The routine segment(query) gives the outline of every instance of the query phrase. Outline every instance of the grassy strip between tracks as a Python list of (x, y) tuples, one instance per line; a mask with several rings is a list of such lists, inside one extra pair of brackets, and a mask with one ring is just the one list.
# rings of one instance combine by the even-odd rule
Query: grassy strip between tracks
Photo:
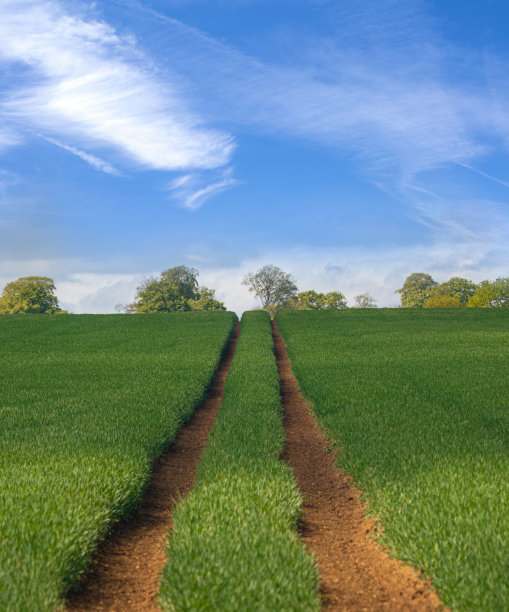
[(274, 357), (269, 316), (265, 312), (255, 311), (244, 314), (235, 356), (226, 383), (224, 400), (199, 466), (196, 486), (187, 499), (180, 503), (174, 515), (174, 530), (170, 536), (168, 564), (165, 569), (160, 592), (160, 605), (163, 610), (286, 611), (318, 610), (317, 574), (313, 560), (303, 548), (295, 529), (302, 501), (291, 471), (279, 458), (284, 444), (278, 375)]
[(509, 360), (509, 309), (373, 310), (352, 310), (338, 313), (282, 312), (277, 315), (278, 327), (286, 341), (293, 368), (305, 397), (312, 402), (316, 415), (340, 447), (339, 460), (364, 491), (372, 513), (380, 517), (384, 530), (382, 540), (395, 554), (430, 575), (444, 603), (458, 610), (506, 611), (509, 607), (509, 584), (507, 579), (509, 552), (509, 378), (506, 371)]
[(234, 313), (176, 313), (160, 315), (4, 315), (0, 318), (0, 609), (10, 612), (55, 610), (69, 585), (85, 570), (95, 543), (111, 524), (139, 501), (148, 478), (151, 459), (173, 440), (176, 432), (202, 398), (215, 370), (236, 318)]

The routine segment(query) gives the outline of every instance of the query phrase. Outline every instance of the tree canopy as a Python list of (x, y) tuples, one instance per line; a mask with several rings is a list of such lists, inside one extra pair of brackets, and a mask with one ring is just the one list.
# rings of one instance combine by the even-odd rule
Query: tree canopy
[(401, 302), (403, 307), (413, 307), (438, 308), (467, 306), (472, 307), (504, 307), (509, 306), (509, 278), (498, 278), (494, 281), (484, 280), (478, 284), (461, 277), (453, 277), (439, 285), (429, 274), (415, 273), (406, 278), (402, 288), (395, 291), (401, 294)]
[(443, 294), (441, 295), (433, 295), (423, 304), (423, 308), (456, 308), (465, 305), (460, 302), (460, 298), (457, 296)]
[(431, 290), (439, 284), (428, 274), (422, 273), (413, 273), (406, 278), (402, 287), (395, 292), (401, 294), (401, 305), (404, 307), (419, 308), (423, 307), (424, 303), (431, 297)]
[(292, 308), (302, 310), (335, 310), (347, 308), (347, 302), (345, 296), (339, 292), (319, 293), (313, 290), (309, 290), (304, 292), (299, 293), (296, 297), (292, 299), (288, 305)]
[(459, 277), (453, 277), (450, 279), (432, 288), (430, 292), (430, 298), (436, 298), (442, 296), (446, 296), (456, 298), (458, 299), (461, 305), (466, 305), (470, 297), (474, 295), (478, 287), (478, 285), (467, 279)]
[(54, 293), (55, 289), (54, 281), (50, 278), (37, 276), (30, 276), (26, 277), (22, 277), (6, 285), (0, 298), (0, 314), (24, 314), (28, 313), (39, 314), (50, 314), (63, 313), (58, 304), (58, 300)]
[(285, 305), (290, 299), (294, 297), (298, 289), (291, 274), (286, 273), (277, 266), (267, 265), (260, 269), (255, 273), (248, 273), (243, 279), (242, 284), (248, 286), (250, 292), (252, 292), (261, 300), (262, 308), (269, 311), (275, 308)]
[(137, 293), (134, 302), (125, 307), (126, 312), (143, 313), (168, 312), (198, 310), (226, 310), (225, 305), (214, 298), (214, 291), (206, 287), (200, 287), (197, 280), (198, 271), (193, 268), (181, 265), (163, 271), (158, 279), (154, 277), (147, 277), (137, 289)]
[(472, 307), (509, 307), (509, 278), (498, 278), (494, 281), (484, 280), (479, 285), (474, 295), (469, 298), (467, 306)]

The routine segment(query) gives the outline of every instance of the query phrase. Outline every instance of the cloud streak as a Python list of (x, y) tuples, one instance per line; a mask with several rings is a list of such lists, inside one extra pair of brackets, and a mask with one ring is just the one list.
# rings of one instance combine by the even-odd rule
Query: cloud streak
[[(340, 27), (336, 36), (325, 40), (306, 41), (310, 51), (301, 57), (300, 64), (291, 67), (260, 61), (172, 19), (159, 16), (171, 33), (168, 44), (182, 70), (191, 75), (205, 93), (202, 97), (223, 120), (228, 113), (229, 120), (245, 126), (255, 125), (271, 132), (291, 134), (339, 148), (347, 148), (380, 172), (402, 167), (406, 170), (419, 171), (445, 163), (466, 161), (485, 151), (484, 145), (476, 141), (472, 133), (474, 118), (468, 117), (458, 100), (465, 96), (472, 100), (473, 93), (448, 83), (443, 66), (456, 59), (447, 55), (439, 39), (423, 44), (424, 34), (416, 27), (416, 23), (427, 31), (431, 29), (424, 14), (408, 14), (402, 2), (394, 2), (391, 7), (374, 9), (371, 3), (364, 3), (372, 6), (370, 11), (351, 5), (349, 28), (359, 32), (367, 29), (375, 43), (363, 48), (356, 40), (348, 37)], [(489, 100), (476, 98), (474, 106), (479, 112), (490, 104)], [(388, 12), (407, 14), (404, 20), (389, 19)], [(184, 58), (173, 46), (185, 46), (188, 52)], [(372, 36), (375, 25), (379, 36)]]
[[(485, 66), (495, 61), (469, 50), (456, 47), (441, 37), (439, 26), (427, 12), (426, 4), (419, 2), (412, 4), (399, 0), (384, 4), (370, 0), (357, 2), (324, 3), (321, 8), (332, 23), (327, 36), (306, 36), (296, 33), (292, 66), (273, 59), (259, 59), (256, 47), (242, 51), (164, 15), (149, 12), (166, 34), (164, 51), (173, 58), (174, 66), (197, 84), (198, 99), (206, 102), (200, 109), (203, 114), (243, 132), (295, 138), (324, 145), (354, 159), (364, 178), (409, 205), (423, 206), (423, 198), (416, 195), (419, 174), (458, 164), (477, 173), (472, 164), (498, 147), (508, 148), (499, 135), (509, 124), (504, 82), (499, 79), (486, 87), (488, 77)], [(468, 71), (468, 80), (457, 76)]]
[(42, 136), (43, 139), (60, 148), (73, 154), (89, 164), (96, 169), (106, 173), (118, 176), (122, 176), (122, 173), (109, 163), (95, 156), (70, 145), (66, 145), (53, 138)]
[(243, 183), (240, 180), (233, 178), (233, 168), (229, 167), (226, 169), (210, 173), (192, 174), (187, 174), (175, 179), (168, 184), (167, 188), (172, 198), (180, 202), (183, 207), (193, 211), (198, 209), (208, 200), (212, 197), (232, 187)]
[[(179, 89), (179, 78), (163, 82), (158, 78), (149, 60), (139, 49), (133, 37), (119, 34), (106, 23), (69, 13), (61, 3), (51, 0), (5, 0), (0, 6), (0, 62), (7, 66), (18, 65), (23, 67), (17, 80), (0, 101), (0, 117), (18, 137), (41, 131), (46, 137), (73, 142), (68, 150), (104, 171), (106, 166), (83, 156), (82, 149), (94, 147), (113, 151), (140, 167), (161, 170), (206, 169), (219, 167), (229, 162), (235, 144), (228, 134), (204, 126), (198, 117), (192, 113)], [(0, 133), (0, 146), (10, 144)]]

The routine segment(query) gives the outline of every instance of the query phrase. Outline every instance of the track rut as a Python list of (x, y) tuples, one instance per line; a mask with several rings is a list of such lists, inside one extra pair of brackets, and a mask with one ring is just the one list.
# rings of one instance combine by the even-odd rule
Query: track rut
[(283, 405), (286, 442), (283, 458), (294, 471), (298, 485), (304, 497), (304, 503), (300, 531), (302, 539), (315, 556), (321, 579), (322, 610), (327, 611), (429, 611), (443, 609), (437, 596), (430, 584), (422, 580), (414, 569), (391, 557), (373, 538), (374, 523), (365, 516), (359, 492), (351, 483), (351, 479), (335, 466), (335, 457), (330, 443), (320, 430), (293, 376), (284, 341), (273, 322), (274, 347), (281, 384), (280, 391)]
[(150, 482), (140, 506), (124, 520), (114, 526), (95, 554), (92, 571), (83, 578), (68, 595), (65, 612), (118, 611), (155, 612), (159, 610), (157, 602), (160, 575), (167, 559), (165, 549), (173, 510), (179, 498), (185, 496), (194, 484), (196, 468), (223, 398), (225, 381), (232, 361), (241, 324), (237, 323), (234, 334), (228, 344), (210, 386), (206, 397), (193, 414), (189, 422), (182, 427), (171, 447), (154, 461)]

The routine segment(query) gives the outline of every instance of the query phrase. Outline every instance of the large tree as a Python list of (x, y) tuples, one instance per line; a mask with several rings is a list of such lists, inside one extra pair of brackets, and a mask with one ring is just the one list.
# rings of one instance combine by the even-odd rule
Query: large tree
[(422, 308), (427, 299), (431, 296), (431, 290), (438, 285), (429, 274), (421, 273), (413, 273), (406, 278), (402, 287), (395, 292), (401, 294), (401, 304), (403, 307)]
[(295, 296), (297, 289), (294, 279), (291, 274), (286, 273), (277, 266), (270, 265), (266, 265), (254, 273), (248, 273), (243, 279), (242, 284), (248, 286), (249, 290), (255, 294), (261, 301), (263, 309), (270, 311), (282, 306)]
[(478, 287), (478, 285), (467, 279), (459, 277), (452, 277), (452, 278), (432, 288), (430, 292), (430, 298), (447, 297), (457, 298), (460, 304), (465, 306), (468, 301), (475, 293)]
[(171, 268), (162, 272), (159, 278), (151, 277), (146, 278), (137, 289), (137, 293), (134, 302), (125, 307), (126, 312), (143, 313), (168, 312), (198, 310), (225, 310), (224, 304), (214, 298), (214, 291), (204, 287), (200, 287), (197, 280), (198, 273), (196, 269), (182, 265)]
[(509, 278), (498, 278), (494, 281), (485, 280), (480, 283), (474, 295), (468, 301), (467, 306), (472, 307), (509, 307)]
[(20, 278), (6, 285), (0, 298), (0, 314), (23, 314), (28, 313), (41, 314), (45, 313), (52, 314), (65, 312), (59, 308), (57, 297), (54, 295), (55, 289), (54, 281), (50, 278), (37, 276), (30, 276)]

